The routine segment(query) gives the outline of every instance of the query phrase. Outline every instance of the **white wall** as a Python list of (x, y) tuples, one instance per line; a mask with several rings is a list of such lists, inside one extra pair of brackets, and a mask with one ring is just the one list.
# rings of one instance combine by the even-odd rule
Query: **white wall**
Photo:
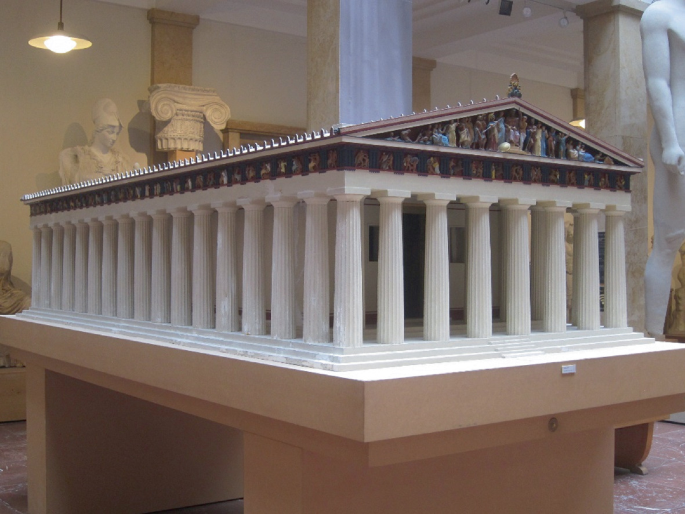
[(306, 38), (270, 32), (257, 29), (203, 20), (194, 32), (193, 51), (193, 83), (198, 86), (216, 88), (219, 95), (230, 107), (232, 118), (243, 121), (265, 122), (300, 127), (306, 127), (307, 52), (306, 47)]

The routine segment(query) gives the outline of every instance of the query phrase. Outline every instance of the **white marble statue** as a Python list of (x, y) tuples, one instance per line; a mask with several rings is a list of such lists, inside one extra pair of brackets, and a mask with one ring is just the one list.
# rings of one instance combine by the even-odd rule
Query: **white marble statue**
[(655, 122), (650, 142), (650, 153), (655, 166), (654, 209), (654, 246), (648, 261), (645, 274), (646, 298), (646, 329), (651, 335), (660, 336), (664, 333), (664, 322), (668, 303), (672, 268), (675, 256), (685, 236), (685, 122), (685, 61), (685, 0), (660, 0), (648, 6), (641, 20), (643, 62), (648, 96)]
[(86, 146), (77, 146), (63, 150), (60, 154), (60, 167), (59, 172), (63, 185), (78, 183), (85, 180), (99, 178), (105, 175), (127, 171), (132, 169), (126, 156), (113, 147), (123, 127), (119, 118), (116, 106), (111, 99), (101, 99), (95, 103), (92, 109), (92, 119), (95, 126), (90, 145)]

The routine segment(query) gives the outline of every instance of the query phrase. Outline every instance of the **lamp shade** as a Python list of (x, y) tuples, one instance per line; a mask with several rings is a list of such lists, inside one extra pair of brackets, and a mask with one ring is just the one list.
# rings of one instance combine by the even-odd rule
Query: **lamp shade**
[(92, 46), (92, 42), (85, 38), (64, 32), (63, 30), (58, 30), (51, 34), (37, 37), (29, 40), (29, 44), (34, 47), (49, 50), (58, 53), (65, 53), (73, 50), (84, 49)]

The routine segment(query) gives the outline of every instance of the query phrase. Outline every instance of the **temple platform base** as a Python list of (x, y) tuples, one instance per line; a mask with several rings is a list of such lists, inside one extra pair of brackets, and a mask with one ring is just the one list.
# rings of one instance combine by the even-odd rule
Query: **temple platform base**
[(11, 317), (0, 319), (1, 344), (9, 345), (27, 365), (29, 502), (31, 514), (128, 513), (142, 513), (240, 497), (245, 497), (245, 514), (344, 514), (476, 512), (480, 514), (538, 512), (608, 514), (613, 512), (614, 429), (667, 417), (670, 413), (685, 410), (685, 382), (679, 372), (685, 365), (685, 347), (646, 339), (645, 343), (583, 351), (338, 372), (299, 367), (155, 341)]

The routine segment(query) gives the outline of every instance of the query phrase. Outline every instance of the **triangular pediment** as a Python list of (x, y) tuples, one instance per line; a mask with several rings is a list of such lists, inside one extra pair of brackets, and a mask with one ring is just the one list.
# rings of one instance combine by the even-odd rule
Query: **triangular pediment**
[(642, 161), (588, 134), (582, 129), (575, 127), (519, 98), (506, 98), (431, 111), (367, 123), (341, 127), (339, 131), (340, 135), (400, 142), (424, 147), (428, 145), (458, 148), (462, 150), (491, 151), (496, 153), (526, 155), (552, 160), (565, 160), (640, 168), (644, 166)]

